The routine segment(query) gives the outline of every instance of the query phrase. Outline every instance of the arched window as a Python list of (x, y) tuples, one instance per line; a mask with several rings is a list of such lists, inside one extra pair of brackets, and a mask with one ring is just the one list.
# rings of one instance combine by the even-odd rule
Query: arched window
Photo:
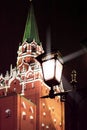
[(32, 52), (36, 52), (36, 44), (34, 42), (31, 47)]

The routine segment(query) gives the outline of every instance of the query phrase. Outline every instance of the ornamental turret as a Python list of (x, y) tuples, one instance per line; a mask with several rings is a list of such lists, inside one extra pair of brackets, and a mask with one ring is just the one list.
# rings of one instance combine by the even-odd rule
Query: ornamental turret
[(18, 50), (17, 54), (18, 52), (17, 63), (17, 71), (18, 71), (22, 87), (22, 94), (24, 94), (24, 90), (26, 83), (27, 83), (33, 80), (38, 79), (42, 79), (42, 75), (40, 63), (35, 59), (38, 55), (40, 55), (45, 52), (44, 51), (41, 43), (42, 42), (40, 42), (38, 30), (34, 14), (34, 11), (33, 6), (31, 1), (30, 6), (30, 8), (28, 14), (25, 27), (24, 33), (22, 41), (22, 43), (19, 47)]
[(27, 19), (24, 32), (22, 43), (19, 47), (18, 51), (17, 64), (18, 68), (19, 67), (21, 63), (22, 65), (22, 62), (25, 62), (29, 64), (30, 62), (34, 62), (33, 60), (35, 59), (32, 59), (43, 53), (44, 51), (41, 43), (39, 37), (38, 30), (34, 14), (34, 12), (33, 7), (31, 2), (29, 13), (28, 11), (28, 14)]

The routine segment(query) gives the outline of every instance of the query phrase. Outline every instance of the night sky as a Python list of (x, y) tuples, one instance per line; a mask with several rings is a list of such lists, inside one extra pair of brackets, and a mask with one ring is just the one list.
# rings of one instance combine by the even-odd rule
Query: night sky
[[(85, 2), (77, 1), (64, 1), (64, 2), (60, 0), (33, 0), (34, 11), (37, 23), (40, 39), (42, 43), (44, 50), (46, 50), (46, 39), (47, 31), (50, 25), (51, 35), (51, 50), (59, 50), (61, 53), (63, 57), (74, 52), (78, 51), (82, 48), (82, 44), (81, 46), (80, 41), (87, 37), (87, 10)], [(17, 56), (17, 52), (19, 44), (22, 40), (23, 35), (27, 16), (28, 11), (30, 3), (29, 0), (12, 0), (5, 1), (3, 0), (0, 4), (0, 73), (5, 73), (6, 70), (9, 70), (10, 64), (16, 65)], [(78, 57), (65, 63), (64, 64), (64, 69), (63, 74), (66, 78), (70, 80), (70, 74), (73, 69), (76, 69), (78, 78), (79, 85), (82, 86), (83, 84), (83, 86), (87, 85), (86, 81), (87, 75), (87, 54)]]

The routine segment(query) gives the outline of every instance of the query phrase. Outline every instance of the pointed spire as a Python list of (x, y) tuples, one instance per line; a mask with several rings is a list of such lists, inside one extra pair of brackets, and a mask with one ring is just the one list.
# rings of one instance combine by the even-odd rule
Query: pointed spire
[(32, 7), (32, 3), (31, 1), (30, 10), (28, 13), (26, 24), (23, 38), (23, 42), (26, 40), (28, 43), (32, 42), (34, 40), (38, 43), (36, 44), (40, 44), (39, 36), (36, 22), (34, 14), (33, 5)]

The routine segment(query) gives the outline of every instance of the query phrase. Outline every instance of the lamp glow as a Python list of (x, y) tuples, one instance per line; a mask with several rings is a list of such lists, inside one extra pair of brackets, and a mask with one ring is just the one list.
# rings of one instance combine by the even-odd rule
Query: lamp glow
[(56, 61), (56, 76), (55, 74), (56, 80), (60, 82), (61, 80), (61, 76), (63, 67), (61, 63), (57, 60)]
[(50, 79), (53, 79), (54, 75), (54, 69), (55, 63), (53, 58), (52, 60), (48, 60), (48, 61), (42, 63), (43, 70), (44, 74), (44, 78), (46, 81)]
[(61, 80), (62, 71), (63, 67), (63, 62), (61, 56), (59, 52), (55, 53), (53, 53), (43, 54), (37, 58), (40, 62), (42, 66), (43, 77), (46, 84), (51, 87), (55, 85), (56, 85), (60, 84)]

